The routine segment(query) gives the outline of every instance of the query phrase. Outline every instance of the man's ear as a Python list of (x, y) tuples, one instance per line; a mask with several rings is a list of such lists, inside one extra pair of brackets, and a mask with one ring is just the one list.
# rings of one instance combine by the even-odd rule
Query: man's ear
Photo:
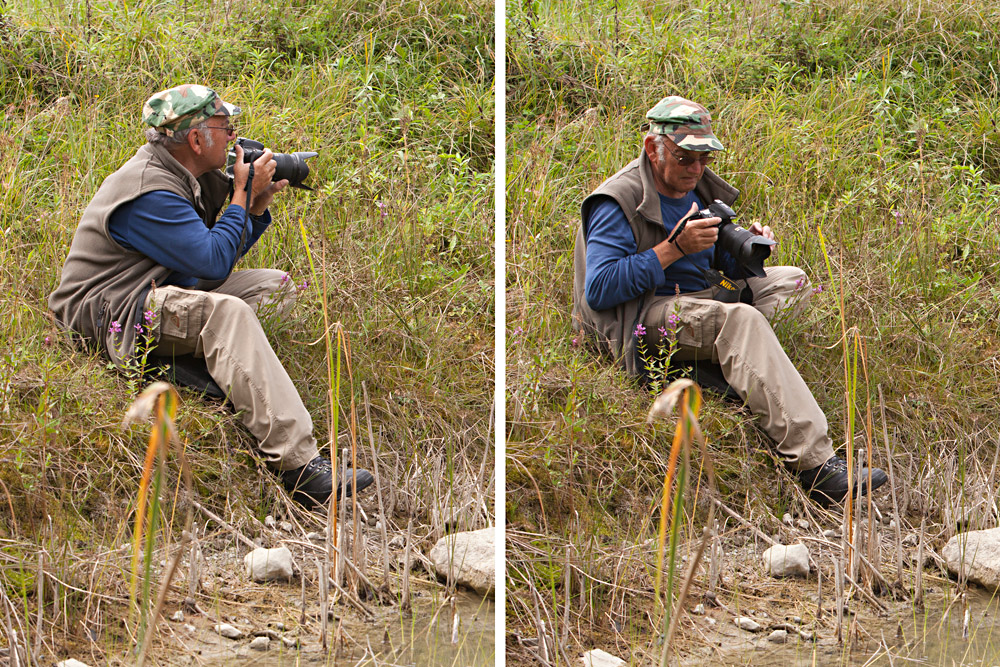
[(643, 146), (645, 152), (651, 164), (656, 165), (659, 163), (659, 157), (657, 153), (657, 149), (656, 140), (653, 135), (649, 135), (647, 134), (644, 139)]
[(196, 128), (192, 128), (188, 133), (185, 138), (187, 145), (194, 154), (199, 155), (202, 153), (205, 147), (203, 138), (200, 131)]

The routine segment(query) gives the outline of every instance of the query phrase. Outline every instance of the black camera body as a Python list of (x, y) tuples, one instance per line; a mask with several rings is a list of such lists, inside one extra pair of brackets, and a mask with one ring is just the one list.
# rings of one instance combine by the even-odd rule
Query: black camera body
[[(301, 189), (312, 190), (302, 183), (309, 175), (309, 167), (304, 160), (317, 156), (318, 152), (305, 151), (290, 153), (274, 153), (273, 158), (277, 165), (271, 181), (275, 182), (284, 179), (288, 180), (290, 186)], [(235, 143), (243, 148), (243, 162), (252, 163), (261, 156), (265, 148), (264, 144), (244, 137), (238, 137)], [(231, 177), (233, 173), (233, 166), (236, 160), (235, 149), (231, 149), (228, 155), (227, 172)]]
[(752, 233), (731, 221), (737, 215), (728, 205), (717, 199), (707, 207), (691, 215), (688, 219), (702, 219), (716, 217), (722, 218), (718, 228), (717, 246), (730, 254), (741, 268), (751, 275), (759, 277), (765, 277), (763, 263), (771, 255), (771, 246), (775, 245), (775, 241)]

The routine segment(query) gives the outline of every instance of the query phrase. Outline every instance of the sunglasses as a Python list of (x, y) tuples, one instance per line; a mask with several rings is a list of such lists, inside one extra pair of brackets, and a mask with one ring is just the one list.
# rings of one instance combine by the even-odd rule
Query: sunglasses
[(703, 167), (712, 163), (715, 158), (713, 155), (705, 155), (697, 157), (693, 157), (686, 155), (679, 155), (672, 150), (668, 149), (668, 151), (681, 166), (691, 166), (697, 162)]

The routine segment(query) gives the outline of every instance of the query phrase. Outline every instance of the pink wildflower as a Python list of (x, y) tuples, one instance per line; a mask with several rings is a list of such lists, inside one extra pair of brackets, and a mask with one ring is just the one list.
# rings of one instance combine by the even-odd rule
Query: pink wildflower
[(117, 321), (113, 321), (110, 326), (108, 332), (114, 334), (120, 333), (122, 330), (120, 323)]
[(646, 330), (643, 324), (638, 323), (635, 328), (633, 334), (636, 337), (646, 336)]

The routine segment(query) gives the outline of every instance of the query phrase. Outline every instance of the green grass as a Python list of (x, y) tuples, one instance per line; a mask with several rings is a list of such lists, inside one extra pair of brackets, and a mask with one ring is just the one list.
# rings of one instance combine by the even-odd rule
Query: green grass
[[(743, 192), (735, 208), (745, 223), (759, 220), (774, 227), (780, 243), (770, 263), (799, 265), (823, 289), (802, 320), (777, 325), (779, 338), (828, 416), (835, 443), (843, 444), (848, 425), (839, 295), (843, 294), (845, 328), (858, 331), (868, 375), (859, 370), (854, 391), (856, 447), (871, 447), (876, 465), (886, 466), (879, 407), (884, 407), (905, 531), (919, 525), (918, 508), (928, 511), (934, 543), (954, 533), (958, 506), (978, 496), (995, 497), (992, 464), (996, 453), (998, 364), (997, 299), (1000, 152), (997, 127), (1000, 41), (993, 4), (879, 0), (861, 5), (835, 0), (804, 2), (573, 2), (509, 2), (507, 24), (507, 483), (509, 632), (533, 638), (546, 612), (560, 663), (589, 648), (601, 647), (635, 659), (660, 653), (646, 612), (653, 609), (652, 584), (651, 513), (663, 483), (670, 433), (652, 431), (643, 423), (651, 396), (574, 340), (571, 325), (572, 247), (583, 197), (638, 153), (645, 111), (664, 95), (679, 94), (706, 104), (726, 151), (712, 167)], [(700, 419), (714, 454), (722, 500), (769, 533), (779, 530), (782, 513), (800, 507), (793, 477), (779, 470), (766, 438), (746, 412), (710, 397)], [(529, 660), (536, 649), (522, 642), (509, 649), (508, 659)], [(980, 507), (973, 527), (996, 526), (996, 513)], [(689, 540), (699, 535), (704, 507), (689, 518)], [(575, 582), (566, 590), (563, 573), (568, 548)], [(821, 231), (831, 260), (832, 285), (820, 243)], [(894, 563), (886, 530), (880, 555)]]
[[(434, 543), (452, 506), (474, 507), (463, 519), (467, 529), (492, 524), (491, 441), (493, 310), (493, 5), (473, 0), (385, 3), (340, 0), (282, 3), (46, 1), (15, 0), (0, 8), (0, 321), (0, 521), (4, 555), (0, 560), (0, 588), (11, 601), (31, 648), (42, 635), (40, 658), (63, 658), (67, 647), (83, 640), (83, 622), (98, 635), (98, 654), (108, 661), (131, 642), (110, 616), (93, 612), (94, 596), (106, 595), (112, 606), (127, 609), (127, 569), (117, 564), (94, 568), (106, 551), (128, 544), (148, 428), (121, 426), (123, 414), (141, 388), (71, 342), (50, 320), (45, 309), (82, 210), (101, 183), (143, 143), (140, 107), (152, 92), (184, 82), (205, 83), (244, 109), (239, 132), (281, 151), (318, 150), (310, 164), (312, 192), (286, 191), (272, 207), (276, 223), (239, 266), (286, 269), (298, 283), (310, 282), (290, 320), (265, 320), (265, 329), (313, 416), (319, 443), (329, 442), (330, 421), (321, 290), (312, 277), (299, 227), (302, 223), (328, 297), (330, 322), (342, 322), (350, 343), (351, 378), (341, 376), (339, 448), (350, 447), (353, 401), (361, 465), (373, 467), (365, 414), (370, 412), (390, 533), (414, 519), (419, 547)], [(253, 440), (224, 407), (183, 391), (178, 420), (199, 502), (236, 526), (288, 511), (273, 479), (250, 453)], [(40, 552), (45, 554), (46, 579), (67, 582), (64, 614), (46, 597), (39, 616), (34, 588)], [(177, 539), (181, 527), (174, 521), (162, 539)], [(177, 484), (175, 469), (165, 485)], [(370, 516), (378, 507), (364, 500)]]

